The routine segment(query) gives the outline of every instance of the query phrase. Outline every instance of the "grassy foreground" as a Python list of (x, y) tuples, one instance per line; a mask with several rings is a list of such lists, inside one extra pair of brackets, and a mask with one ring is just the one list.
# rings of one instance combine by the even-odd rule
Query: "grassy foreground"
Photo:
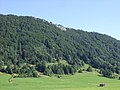
[[(43, 76), (45, 77), (35, 78), (16, 78), (12, 80), (14, 81), (10, 82), (12, 83), (8, 82), (8, 80), (10, 77), (10, 75), (8, 75), (0, 73), (0, 90), (120, 90), (120, 80), (110, 79), (98, 76), (99, 75), (93, 72), (92, 73), (86, 72), (84, 73), (72, 75), (64, 76), (60, 78), (54, 77), (47, 77)], [(99, 87), (97, 86), (101, 83), (105, 83), (107, 85), (104, 87)]]

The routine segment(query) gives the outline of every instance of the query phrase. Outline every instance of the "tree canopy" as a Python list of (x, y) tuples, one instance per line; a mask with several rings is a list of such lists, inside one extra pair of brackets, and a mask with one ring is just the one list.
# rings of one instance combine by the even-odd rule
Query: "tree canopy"
[[(65, 30), (62, 30), (54, 24), (45, 20), (28, 16), (5, 15), (1, 14), (0, 17), (0, 71), (2, 71), (10, 73), (14, 73), (14, 72), (18, 73), (23, 72), (19, 71), (23, 68), (28, 69), (28, 70), (32, 68), (31, 65), (32, 65), (36, 68), (30, 72), (34, 72), (32, 76), (37, 76), (37, 72), (36, 71), (40, 72), (44, 72), (45, 74), (50, 75), (51, 73), (60, 74), (64, 73), (66, 74), (75, 72), (77, 68), (75, 67), (81, 67), (86, 63), (93, 67), (100, 69), (106, 69), (116, 73), (120, 74), (120, 41), (113, 38), (107, 35), (101, 34), (94, 32), (88, 32), (81, 30), (77, 30), (70, 28), (65, 28)], [(60, 65), (59, 63), (61, 60), (65, 60), (68, 64), (69, 65), (63, 65), (65, 64)], [(45, 63), (55, 63), (48, 67)], [(57, 61), (58, 65), (55, 64)], [(24, 65), (26, 65), (26, 68), (25, 67)], [(27, 71), (22, 71), (25, 72)]]

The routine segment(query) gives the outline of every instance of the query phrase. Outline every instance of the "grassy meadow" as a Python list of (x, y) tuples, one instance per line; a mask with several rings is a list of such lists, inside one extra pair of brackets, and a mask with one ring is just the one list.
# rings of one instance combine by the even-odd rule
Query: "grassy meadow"
[[(105, 77), (101, 77), (95, 72), (86, 72), (82, 73), (78, 74), (78, 73), (74, 75), (69, 75), (63, 76), (60, 78), (55, 77), (51, 77), (43, 76), (39, 78), (14, 78), (12, 82), (8, 82), (8, 80), (10, 77), (11, 76), (6, 74), (0, 73), (0, 90), (120, 90), (120, 80), (104, 78)], [(107, 85), (104, 87), (99, 87), (100, 82), (101, 83), (105, 83)]]

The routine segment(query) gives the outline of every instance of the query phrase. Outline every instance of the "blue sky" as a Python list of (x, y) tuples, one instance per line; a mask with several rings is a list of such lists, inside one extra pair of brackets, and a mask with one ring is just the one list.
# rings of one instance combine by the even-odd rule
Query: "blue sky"
[(50, 21), (54, 23), (63, 25), (64, 26), (77, 29), (81, 29), (87, 31), (93, 31), (109, 35), (115, 38), (120, 40), (120, 0), (0, 0), (0, 13), (3, 14), (11, 14), (27, 16), (32, 16), (44, 19), (48, 21)]

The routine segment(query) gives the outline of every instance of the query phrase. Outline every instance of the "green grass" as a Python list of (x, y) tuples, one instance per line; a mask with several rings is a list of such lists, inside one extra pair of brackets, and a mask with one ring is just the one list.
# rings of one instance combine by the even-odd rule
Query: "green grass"
[[(74, 75), (70, 75), (62, 76), (61, 78), (53, 77), (45, 77), (45, 76), (38, 78), (18, 78), (12, 79), (14, 80), (10, 83), (9, 84), (8, 80), (10, 77), (10, 75), (8, 75), (0, 73), (0, 90), (120, 90), (120, 80), (112, 79), (110, 79), (98, 76), (99, 75), (95, 72), (86, 72), (82, 73), (78, 74), (78, 73)], [(107, 85), (104, 87), (99, 87), (97, 86), (101, 83), (105, 83)]]

